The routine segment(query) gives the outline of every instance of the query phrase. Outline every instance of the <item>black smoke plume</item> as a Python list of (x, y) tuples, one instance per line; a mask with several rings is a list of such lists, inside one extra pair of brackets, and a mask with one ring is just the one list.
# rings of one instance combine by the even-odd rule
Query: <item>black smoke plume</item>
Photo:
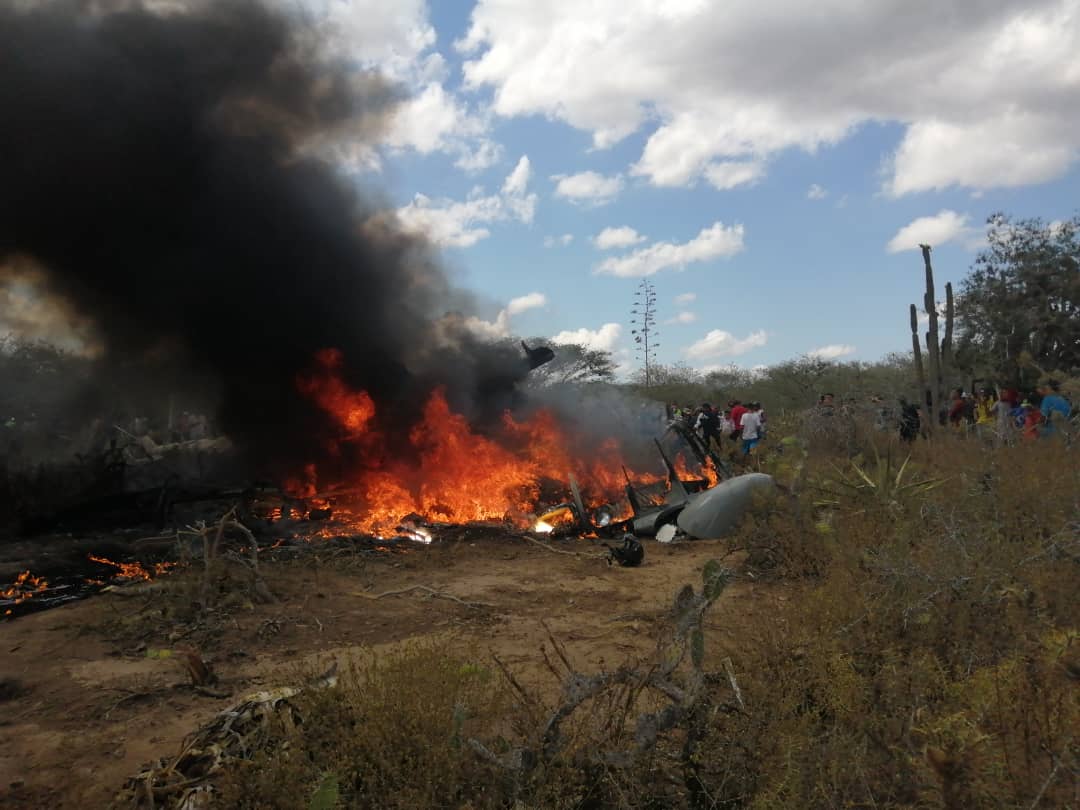
[(443, 384), (456, 408), (501, 407), (524, 366), (514, 352), (477, 345), (459, 324), (441, 313), (463, 306), (424, 241), (403, 234), (322, 156), (334, 144), (371, 145), (386, 125), (400, 94), (378, 76), (338, 67), (304, 45), (295, 21), (254, 2), (228, 1), (185, 5), (88, 1), (0, 4), (0, 265), (15, 256), (44, 267), (46, 289), (94, 321), (104, 347), (104, 363), (138, 369), (180, 367), (208, 376), (220, 392), (221, 424), (262, 470), (284, 471), (297, 462), (312, 460), (326, 418), (296, 391), (295, 381), (319, 348), (336, 347), (345, 354), (347, 383), (370, 392), (384, 416), (408, 425), (433, 385)]

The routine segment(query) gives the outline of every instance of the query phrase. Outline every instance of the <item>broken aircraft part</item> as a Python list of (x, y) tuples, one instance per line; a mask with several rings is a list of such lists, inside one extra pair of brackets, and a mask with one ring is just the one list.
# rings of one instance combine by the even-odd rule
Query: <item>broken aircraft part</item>
[(523, 340), (521, 345), (526, 354), (529, 370), (533, 370), (553, 360), (555, 356), (553, 350), (545, 346), (541, 346), (530, 349)]
[(633, 534), (628, 533), (623, 536), (622, 545), (617, 547), (604, 545), (609, 549), (608, 558), (609, 565), (616, 563), (624, 567), (635, 567), (640, 565), (644, 558), (644, 548)]
[(685, 502), (663, 506), (658, 509), (633, 518), (632, 525), (634, 533), (643, 536), (655, 536), (660, 527), (667, 523), (674, 522), (679, 514), (686, 506)]
[(735, 527), (757, 493), (769, 491), (774, 487), (773, 477), (762, 473), (748, 473), (725, 481), (710, 489), (693, 496), (677, 518), (678, 527), (689, 536), (702, 539), (721, 537)]
[(678, 531), (677, 525), (673, 523), (669, 523), (662, 526), (656, 533), (656, 538), (658, 542), (666, 544), (673, 542)]

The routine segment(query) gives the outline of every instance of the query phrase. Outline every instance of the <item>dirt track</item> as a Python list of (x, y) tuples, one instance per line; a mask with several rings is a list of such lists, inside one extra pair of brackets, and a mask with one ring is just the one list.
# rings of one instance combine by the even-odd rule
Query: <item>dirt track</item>
[[(706, 540), (667, 547), (648, 542), (646, 564), (634, 570), (608, 566), (585, 541), (558, 545), (582, 555), (557, 554), (517, 538), (484, 538), (418, 547), (410, 553), (370, 556), (353, 570), (303, 560), (266, 566), (265, 575), (279, 603), (240, 608), (215, 646), (206, 651), (229, 698), (216, 699), (191, 692), (178, 658), (150, 658), (145, 651), (184, 646), (182, 640), (155, 637), (115, 644), (99, 632), (103, 623), (136, 611), (141, 600), (105, 595), (0, 625), (0, 679), (14, 679), (26, 690), (14, 696), (0, 694), (0, 807), (106, 807), (126, 779), (146, 762), (176, 752), (185, 734), (250, 690), (295, 682), (301, 669), (314, 670), (335, 659), (342, 662), (366, 649), (382, 650), (415, 639), (449, 638), (479, 659), (495, 653), (524, 681), (546, 689), (554, 686), (538, 652), (546, 637), (543, 621), (566, 646), (577, 668), (588, 672), (648, 653), (654, 647), (654, 624), (665, 615), (676, 591), (685, 583), (700, 583), (704, 562), (724, 554), (721, 543)], [(709, 658), (718, 657), (759, 620), (767, 621), (771, 587), (742, 580), (728, 588), (708, 617)], [(487, 607), (473, 608), (414, 592), (374, 600), (364, 596), (420, 584)]]

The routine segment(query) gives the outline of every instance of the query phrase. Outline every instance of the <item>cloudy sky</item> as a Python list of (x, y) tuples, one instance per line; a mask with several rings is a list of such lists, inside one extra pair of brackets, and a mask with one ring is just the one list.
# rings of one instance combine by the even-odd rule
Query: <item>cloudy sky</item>
[(803, 354), (871, 360), (909, 345), (906, 306), (922, 299), (919, 242), (933, 243), (939, 282), (963, 278), (983, 237), (983, 221), (993, 211), (1055, 219), (1076, 213), (1080, 149), (1080, 0), (995, 0), (762, 2), (746, 0), (488, 0), (426, 3), (421, 0), (305, 0), (305, 12), (332, 45), (396, 78), (410, 93), (378, 152), (351, 160), (357, 182), (381, 187), (405, 223), (436, 240), (460, 284), (482, 295), (483, 311), (471, 322), (480, 333), (542, 335), (611, 349), (632, 364), (629, 318), (635, 287), (646, 277), (656, 285), (661, 333), (659, 358), (699, 366), (767, 364)]

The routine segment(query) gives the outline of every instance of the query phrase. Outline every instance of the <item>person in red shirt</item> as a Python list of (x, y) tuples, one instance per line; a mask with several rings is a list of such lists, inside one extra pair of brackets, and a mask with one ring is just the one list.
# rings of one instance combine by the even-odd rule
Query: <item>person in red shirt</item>
[(748, 409), (742, 405), (741, 401), (737, 400), (732, 400), (729, 404), (731, 411), (731, 419), (735, 429), (732, 435), (736, 437), (740, 436), (742, 431), (742, 416), (747, 413)]
[(1040, 429), (1043, 422), (1043, 416), (1037, 404), (1027, 399), (1021, 405), (1026, 409), (1022, 429), (1022, 436), (1024, 440), (1034, 440), (1038, 438), (1040, 433)]
[(949, 424), (956, 430), (960, 430), (963, 426), (966, 403), (961, 389), (957, 388), (952, 391), (947, 416)]

